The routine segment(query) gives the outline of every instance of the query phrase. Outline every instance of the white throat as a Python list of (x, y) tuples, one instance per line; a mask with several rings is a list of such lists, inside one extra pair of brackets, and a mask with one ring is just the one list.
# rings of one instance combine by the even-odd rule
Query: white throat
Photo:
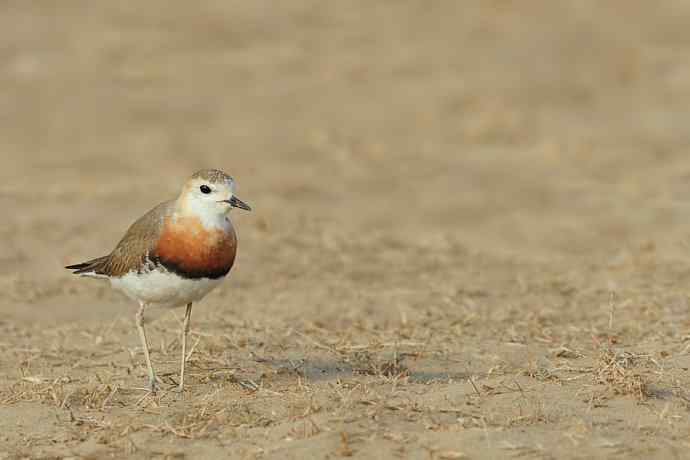
[(183, 215), (198, 217), (203, 227), (208, 230), (215, 229), (219, 229), (227, 231), (233, 228), (229, 218), (229, 212), (221, 212), (220, 203), (217, 207), (206, 202), (202, 202), (192, 199), (186, 199), (180, 203), (179, 212)]

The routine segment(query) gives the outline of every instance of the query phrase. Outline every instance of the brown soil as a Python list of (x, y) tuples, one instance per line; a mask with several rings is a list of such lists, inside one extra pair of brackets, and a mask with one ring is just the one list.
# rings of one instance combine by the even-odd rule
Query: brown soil
[[(436, 460), (514, 458), (682, 458), (690, 445), (690, 320), (687, 291), (690, 275), (686, 229), (690, 228), (690, 7), (684, 1), (357, 1), (259, 0), (248, 2), (5, 2), (0, 8), (0, 260), (0, 459), (31, 458), (407, 458)], [(228, 280), (193, 310), (188, 390), (183, 397), (167, 390), (153, 397), (140, 390), (146, 373), (133, 321), (135, 306), (101, 282), (76, 278), (61, 266), (107, 253), (132, 221), (155, 204), (174, 195), (188, 174), (205, 166), (225, 169), (238, 179), (239, 193), (256, 211), (234, 214), (240, 240), (238, 261)], [(153, 358), (168, 390), (176, 384), (181, 310), (163, 311), (149, 327)]]

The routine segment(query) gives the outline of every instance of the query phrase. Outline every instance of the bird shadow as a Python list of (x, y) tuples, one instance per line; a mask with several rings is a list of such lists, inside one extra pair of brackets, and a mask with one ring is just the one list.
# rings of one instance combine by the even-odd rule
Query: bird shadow
[(436, 381), (465, 380), (471, 375), (467, 372), (444, 367), (442, 363), (426, 363), (420, 366), (407, 363), (405, 359), (397, 360), (363, 360), (355, 361), (320, 359), (301, 359), (297, 360), (281, 359), (263, 359), (259, 362), (271, 369), (277, 376), (298, 376), (313, 382), (343, 379), (359, 376), (369, 376), (387, 378), (406, 378), (409, 383), (428, 383)]

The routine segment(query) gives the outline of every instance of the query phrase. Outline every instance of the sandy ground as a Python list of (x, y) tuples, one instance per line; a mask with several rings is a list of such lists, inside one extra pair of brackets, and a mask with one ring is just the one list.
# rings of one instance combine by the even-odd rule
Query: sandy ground
[[(438, 460), (512, 458), (684, 458), (690, 446), (690, 316), (688, 309), (690, 204), (690, 4), (682, 1), (348, 1), (224, 1), (189, 3), (4, 2), (0, 8), (0, 347), (0, 458), (406, 458)], [(187, 176), (203, 167), (220, 167), (237, 177), (239, 195), (256, 211), (234, 214), (240, 240), (239, 259), (228, 280), (193, 310), (188, 392), (146, 395), (143, 356), (133, 324), (135, 306), (100, 281), (75, 278), (61, 266), (108, 253), (131, 222), (155, 204), (174, 195)], [(163, 311), (149, 327), (153, 357), (168, 391), (177, 379), (181, 310)]]

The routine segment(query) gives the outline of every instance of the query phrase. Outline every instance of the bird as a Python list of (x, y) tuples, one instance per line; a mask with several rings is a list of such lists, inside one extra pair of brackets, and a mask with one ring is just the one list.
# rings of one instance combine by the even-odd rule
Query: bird
[(237, 237), (229, 213), (234, 207), (251, 212), (251, 207), (235, 195), (235, 179), (219, 169), (205, 169), (196, 172), (185, 182), (177, 198), (160, 203), (133, 223), (119, 242), (109, 254), (65, 267), (77, 275), (108, 279), (112, 287), (140, 304), (135, 319), (148, 370), (148, 384), (145, 389), (154, 394), (159, 389), (156, 374), (151, 361), (144, 323), (144, 314), (148, 307), (172, 308), (186, 306), (181, 335), (182, 352), (179, 381), (177, 391), (184, 392), (187, 338), (190, 328), (192, 306), (221, 283), (234, 265), (237, 248)]

